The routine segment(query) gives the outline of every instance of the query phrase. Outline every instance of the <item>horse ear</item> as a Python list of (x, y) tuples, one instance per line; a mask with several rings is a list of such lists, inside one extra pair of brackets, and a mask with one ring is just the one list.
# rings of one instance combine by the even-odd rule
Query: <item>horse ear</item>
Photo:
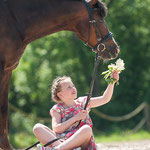
[(92, 6), (96, 4), (98, 0), (88, 0), (88, 1), (91, 7)]

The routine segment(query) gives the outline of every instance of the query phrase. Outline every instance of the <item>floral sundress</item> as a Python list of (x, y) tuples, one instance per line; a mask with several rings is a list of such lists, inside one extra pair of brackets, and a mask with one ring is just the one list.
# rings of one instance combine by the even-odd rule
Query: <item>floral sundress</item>
[[(56, 112), (60, 113), (61, 117), (61, 122), (65, 122), (66, 121), (70, 118), (77, 114), (79, 112), (84, 109), (84, 106), (86, 102), (87, 98), (87, 96), (83, 97), (79, 97), (79, 98), (75, 100), (75, 105), (72, 107), (66, 107), (63, 103), (59, 103), (53, 106), (50, 110), (50, 115), (52, 111), (56, 111)], [(89, 115), (89, 113), (86, 118), (80, 122), (79, 128), (78, 128), (75, 127), (79, 124), (77, 123), (76, 123), (71, 126), (64, 132), (60, 134), (56, 133), (56, 136), (65, 139), (65, 140), (72, 136), (77, 130), (81, 127), (86, 124), (87, 125), (89, 125), (92, 129), (93, 123), (92, 125), (92, 121)], [(96, 144), (94, 140), (94, 136), (92, 134), (90, 141), (90, 143), (88, 147), (88, 150), (97, 150), (97, 148)], [(88, 105), (86, 110), (90, 111), (90, 106)]]

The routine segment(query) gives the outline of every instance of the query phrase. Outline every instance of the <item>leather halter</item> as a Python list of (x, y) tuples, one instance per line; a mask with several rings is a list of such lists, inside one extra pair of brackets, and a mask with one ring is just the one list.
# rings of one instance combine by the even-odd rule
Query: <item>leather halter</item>
[[(113, 38), (113, 33), (109, 32), (105, 37), (101, 38), (100, 37), (99, 33), (100, 31), (97, 25), (96, 20), (95, 20), (93, 15), (92, 12), (96, 10), (97, 10), (99, 9), (94, 9), (90, 7), (89, 3), (85, 0), (82, 1), (85, 3), (85, 4), (87, 8), (89, 16), (89, 32), (88, 41), (84, 44), (88, 45), (90, 39), (91, 33), (92, 24), (94, 27), (97, 38), (98, 43), (93, 47), (92, 46), (92, 51), (96, 52), (99, 51), (104, 51), (106, 48), (105, 43), (104, 45), (104, 41), (106, 41), (110, 39), (112, 36)], [(103, 49), (101, 50), (100, 49), (101, 44), (103, 47)]]

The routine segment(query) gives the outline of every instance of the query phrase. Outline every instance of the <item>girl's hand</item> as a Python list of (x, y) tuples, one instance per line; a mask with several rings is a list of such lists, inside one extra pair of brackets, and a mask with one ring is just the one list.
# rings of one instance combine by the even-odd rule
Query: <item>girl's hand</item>
[(77, 120), (77, 121), (84, 120), (86, 117), (88, 113), (86, 110), (82, 110), (76, 115), (75, 116)]
[(112, 74), (111, 73), (111, 78), (115, 79), (114, 83), (116, 83), (119, 79), (119, 75), (118, 71), (114, 70)]

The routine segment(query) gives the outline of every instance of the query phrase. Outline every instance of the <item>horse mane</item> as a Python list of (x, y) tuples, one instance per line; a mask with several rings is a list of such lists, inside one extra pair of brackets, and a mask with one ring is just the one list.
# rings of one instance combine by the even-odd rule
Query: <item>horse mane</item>
[(105, 3), (100, 0), (98, 0), (98, 2), (94, 5), (93, 6), (94, 8), (98, 8), (99, 10), (100, 16), (104, 18), (105, 17), (107, 16), (108, 10), (108, 9)]

